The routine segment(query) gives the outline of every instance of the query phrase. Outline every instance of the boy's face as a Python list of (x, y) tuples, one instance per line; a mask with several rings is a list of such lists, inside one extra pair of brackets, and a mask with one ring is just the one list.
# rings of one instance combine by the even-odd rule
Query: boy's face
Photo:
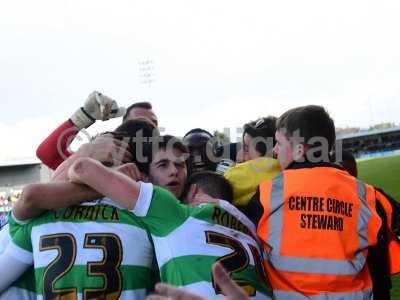
[(291, 141), (279, 130), (277, 130), (275, 135), (276, 139), (276, 144), (273, 150), (273, 151), (277, 157), (278, 160), (282, 170), (286, 169), (290, 164), (290, 163), (294, 161), (294, 149)]
[(172, 149), (160, 149), (155, 155), (153, 160), (150, 165), (149, 172), (149, 181), (154, 184), (163, 187), (167, 189), (171, 192), (178, 198), (181, 196), (186, 182), (187, 176), (187, 171), (186, 164), (184, 159), (183, 154), (180, 150), (174, 148)]
[(241, 149), (238, 152), (236, 158), (237, 162), (241, 163), (250, 160), (255, 159), (261, 156), (261, 153), (258, 152), (253, 144), (253, 139), (249, 134), (245, 133), (243, 136)]

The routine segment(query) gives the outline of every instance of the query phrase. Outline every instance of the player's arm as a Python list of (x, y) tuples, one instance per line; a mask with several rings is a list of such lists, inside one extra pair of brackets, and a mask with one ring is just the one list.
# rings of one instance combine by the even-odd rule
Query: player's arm
[(68, 170), (73, 163), (75, 161), (79, 158), (84, 157), (89, 157), (99, 161), (107, 165), (119, 165), (122, 163), (132, 161), (132, 154), (128, 151), (129, 145), (125, 141), (116, 139), (110, 134), (102, 134), (97, 137), (90, 143), (83, 144), (77, 151), (60, 165), (55, 172), (52, 178), (53, 181), (65, 181), (69, 180), (68, 175)]
[(67, 149), (79, 131), (92, 125), (97, 120), (107, 120), (111, 118), (119, 117), (125, 114), (125, 108), (119, 107), (116, 101), (96, 91), (89, 95), (83, 106), (78, 109), (71, 117), (71, 118), (60, 126), (41, 143), (36, 152), (38, 158), (49, 167), (54, 170), (63, 162), (65, 158), (72, 154)]
[(79, 204), (82, 202), (96, 199), (102, 197), (99, 193), (86, 186), (67, 181), (63, 182), (55, 182), (32, 184), (29, 185), (24, 188), (20, 197), (13, 207), (14, 216), (19, 220), (24, 220), (32, 218), (41, 214), (46, 210), (66, 207)]
[(73, 163), (75, 161), (79, 158), (88, 156), (88, 152), (90, 151), (90, 144), (83, 144), (79, 149), (78, 151), (74, 153), (60, 164), (54, 172), (51, 180), (54, 182), (55, 181), (68, 181), (68, 170), (69, 168)]
[(139, 197), (140, 189), (140, 184), (128, 176), (122, 173), (117, 170), (106, 167), (96, 160), (89, 158), (80, 158), (73, 163), (68, 172), (69, 177), (72, 182), (85, 184), (105, 196), (115, 201), (122, 206), (128, 209), (132, 209), (134, 208)]
[(71, 120), (67, 120), (51, 133), (39, 146), (36, 151), (36, 155), (45, 165), (54, 170), (63, 162), (65, 158), (70, 156), (72, 154), (67, 150), (70, 144), (78, 133), (80, 129), (73, 124)]
[(1, 270), (0, 283), (0, 292), (7, 288), (25, 272), (33, 263), (33, 257), (32, 248), (29, 246), (30, 238), (27, 237), (29, 228), (21, 223), (17, 222), (11, 213), (9, 217), (9, 226), (3, 230), (8, 232), (3, 232), (7, 237), (2, 241), (7, 243), (4, 250), (0, 253), (0, 266)]
[(0, 254), (0, 263), (2, 276), (1, 274), (0, 279), (0, 293), (7, 288), (25, 272), (29, 268), (31, 264), (25, 263), (17, 259), (6, 249), (5, 253)]
[[(41, 214), (45, 210), (61, 208), (79, 204), (83, 202), (96, 199), (101, 197), (104, 195), (85, 185), (76, 183), (69, 181), (68, 174), (68, 168), (76, 161), (82, 158), (79, 153), (75, 153), (62, 164), (58, 169), (52, 182), (46, 183), (31, 184), (24, 188), (20, 198), (13, 208), (15, 217), (20, 220), (24, 220), (32, 218)], [(125, 164), (114, 171), (122, 173), (136, 180), (141, 180), (141, 174), (134, 164)], [(64, 170), (58, 170), (62, 168)]]

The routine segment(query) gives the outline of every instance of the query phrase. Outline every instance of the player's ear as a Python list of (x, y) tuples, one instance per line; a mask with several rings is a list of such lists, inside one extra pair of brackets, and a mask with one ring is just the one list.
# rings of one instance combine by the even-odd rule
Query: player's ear
[(184, 202), (188, 204), (190, 204), (193, 200), (198, 192), (199, 188), (198, 185), (194, 184), (191, 184), (186, 195), (185, 196)]

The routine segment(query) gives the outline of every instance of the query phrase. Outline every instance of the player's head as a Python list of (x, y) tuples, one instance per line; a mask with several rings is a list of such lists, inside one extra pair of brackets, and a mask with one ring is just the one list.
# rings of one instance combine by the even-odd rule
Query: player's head
[(344, 168), (349, 174), (355, 177), (359, 176), (358, 175), (357, 163), (355, 158), (352, 152), (346, 150), (342, 150), (342, 152), (338, 153), (335, 151), (331, 153), (331, 161), (338, 164)]
[(139, 117), (142, 117), (147, 119), (152, 122), (155, 126), (158, 126), (158, 121), (157, 117), (152, 108), (152, 107), (151, 103), (147, 102), (138, 102), (131, 105), (127, 108), (126, 113), (123, 118), (123, 122), (125, 122), (128, 120), (135, 119)]
[[(139, 118), (135, 119), (129, 120), (119, 126), (113, 131), (109, 132), (105, 132), (95, 137), (93, 146), (102, 147), (105, 145), (99, 140), (105, 138), (107, 139), (111, 137), (116, 140), (123, 141), (123, 143), (116, 148), (113, 148), (106, 158), (107, 160), (102, 162), (107, 166), (118, 165), (122, 163), (131, 162), (130, 157), (128, 161), (127, 157), (123, 154), (126, 149), (130, 153), (134, 163), (136, 162), (135, 157), (141, 154), (137, 151), (143, 148), (138, 146), (140, 146), (150, 138), (154, 136), (159, 136), (159, 132), (153, 123), (144, 118)], [(108, 158), (112, 157), (112, 163)], [(113, 142), (116, 146), (116, 141)], [(104, 151), (108, 151), (105, 148)]]
[(282, 169), (285, 169), (294, 161), (302, 162), (307, 161), (315, 163), (322, 162), (329, 162), (329, 153), (335, 142), (335, 129), (334, 122), (331, 118), (328, 113), (323, 107), (314, 105), (306, 106), (294, 108), (284, 113), (277, 121), (277, 125), (276, 138), (277, 142), (273, 150), (277, 156)]
[(146, 137), (159, 136), (159, 132), (155, 125), (146, 118), (142, 117), (138, 117), (136, 118), (127, 120), (117, 127), (114, 131), (114, 133), (119, 133), (119, 134), (131, 137), (141, 136)]
[(167, 135), (157, 138), (153, 138), (151, 142), (144, 145), (143, 152), (144, 163), (139, 163), (138, 166), (140, 170), (144, 173), (147, 180), (156, 185), (162, 186), (170, 191), (179, 199), (182, 195), (187, 178), (187, 167), (186, 162), (188, 155), (188, 150), (179, 138)]
[[(194, 197), (196, 193), (202, 193), (216, 199), (222, 199), (231, 202), (233, 198), (233, 191), (232, 187), (228, 181), (221, 175), (215, 172), (209, 171), (202, 171), (194, 174), (190, 176), (188, 180), (185, 192), (185, 202), (190, 204)], [(196, 186), (196, 189), (193, 189), (194, 185)]]
[(216, 166), (216, 163), (212, 161), (211, 156), (216, 155), (216, 151), (213, 150), (216, 149), (214, 142), (214, 136), (209, 132), (203, 129), (199, 128), (194, 128), (185, 134), (183, 138), (183, 142), (188, 148), (190, 156), (189, 159), (189, 168), (190, 174), (201, 171), (210, 170), (215, 170)]
[(128, 150), (130, 151), (133, 157), (133, 162), (137, 162), (138, 158), (140, 158), (142, 154), (143, 145), (147, 143), (151, 137), (160, 137), (159, 131), (156, 126), (146, 118), (138, 117), (139, 118), (127, 120), (120, 125), (112, 132), (115, 138), (123, 139), (124, 141), (128, 142), (129, 146)]
[(244, 125), (243, 129), (242, 144), (240, 149), (237, 154), (236, 159), (237, 162), (242, 162), (254, 159), (259, 157), (266, 156), (272, 156), (272, 150), (275, 144), (275, 140), (276, 122), (277, 118), (272, 116), (268, 116), (270, 117), (261, 118), (256, 121), (252, 121)]

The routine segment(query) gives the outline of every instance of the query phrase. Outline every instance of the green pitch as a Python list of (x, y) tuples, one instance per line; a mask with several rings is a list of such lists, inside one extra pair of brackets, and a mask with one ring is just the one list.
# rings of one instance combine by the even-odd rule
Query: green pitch
[[(400, 199), (400, 154), (395, 156), (385, 157), (366, 160), (362, 160), (357, 162), (359, 174), (359, 177), (366, 182), (381, 188), (386, 192), (395, 198), (399, 201)], [(392, 299), (400, 299), (400, 275), (393, 278)]]

